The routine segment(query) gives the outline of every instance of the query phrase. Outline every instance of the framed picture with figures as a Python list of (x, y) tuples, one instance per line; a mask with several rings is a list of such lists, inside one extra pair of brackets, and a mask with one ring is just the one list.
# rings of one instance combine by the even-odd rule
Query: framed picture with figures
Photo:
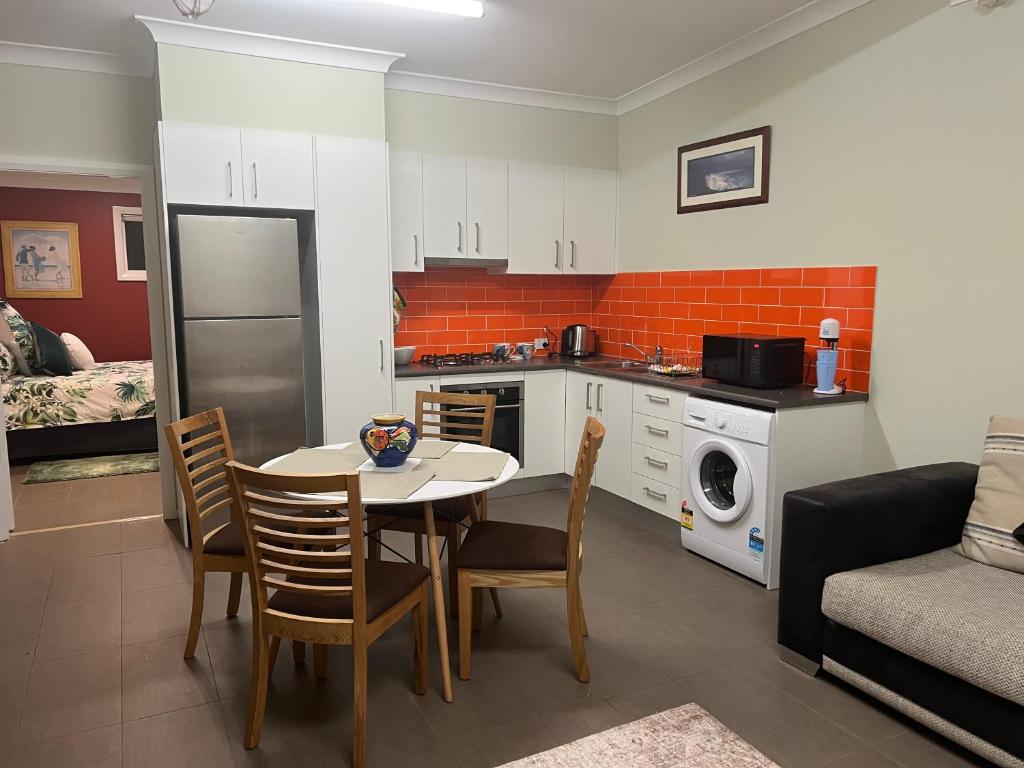
[(2, 221), (0, 225), (6, 286), (5, 294), (7, 298), (82, 298), (82, 291), (78, 228), (76, 223), (24, 221)]

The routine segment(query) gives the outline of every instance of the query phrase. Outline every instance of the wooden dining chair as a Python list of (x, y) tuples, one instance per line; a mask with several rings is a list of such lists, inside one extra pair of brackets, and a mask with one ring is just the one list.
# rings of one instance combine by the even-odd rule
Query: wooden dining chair
[[(363, 546), (363, 508), (358, 474), (322, 475), (289, 475), (266, 472), (231, 461), (227, 466), (236, 506), (240, 510), (245, 537), (246, 554), (252, 573), (253, 611), (253, 651), (250, 699), (244, 745), (253, 749), (259, 741), (267, 697), (269, 677), (282, 638), (314, 645), (315, 654), (326, 660), (326, 645), (351, 645), (353, 656), (354, 709), (352, 763), (355, 768), (365, 766), (367, 701), (367, 647), (408, 613), (413, 614), (413, 690), (424, 695), (427, 684), (428, 589), (429, 572), (424, 566), (408, 563), (365, 561)], [(308, 498), (312, 494), (329, 494), (332, 498)], [(336, 499), (345, 493), (346, 501)]]
[(588, 417), (582, 435), (570, 491), (567, 531), (540, 526), (484, 520), (471, 526), (458, 552), (457, 573), (459, 597), (459, 625), (460, 679), (469, 680), (471, 671), (471, 592), (480, 588), (523, 588), (556, 587), (566, 590), (569, 633), (577, 676), (581, 682), (589, 682), (590, 675), (583, 639), (588, 634), (580, 589), (580, 577), (583, 559), (582, 532), (588, 496), (599, 451), (605, 435), (605, 427), (595, 417)]
[[(420, 438), (435, 439), (472, 443), (489, 447), (493, 432), (494, 412), (496, 399), (494, 395), (419, 391), (416, 395), (415, 427)], [(461, 528), (476, 512), (481, 519), (486, 519), (487, 493), (482, 493), (473, 498), (463, 497), (433, 502), (437, 533), (446, 537), (448, 554), (450, 602), (453, 616), (457, 616), (457, 597), (455, 562), (461, 539)], [(414, 533), (414, 558), (419, 565), (423, 563), (422, 539), (426, 534), (422, 505), (406, 504), (402, 505), (369, 506), (370, 554), (371, 559), (380, 559), (381, 546), (379, 536), (385, 530)], [(496, 590), (492, 590), (491, 597), (497, 615), (502, 616), (500, 601)], [(474, 615), (480, 618), (479, 604)]]
[(238, 613), (243, 576), (249, 569), (244, 550), (242, 529), (237, 516), (232, 511), (233, 501), (225, 465), (235, 457), (223, 411), (220, 407), (167, 424), (164, 431), (170, 446), (176, 474), (183, 495), (188, 524), (193, 566), (193, 594), (191, 615), (184, 656), (185, 660), (193, 658), (201, 627), (205, 595), (205, 577), (208, 572), (227, 572), (231, 574), (227, 613), (230, 618)]

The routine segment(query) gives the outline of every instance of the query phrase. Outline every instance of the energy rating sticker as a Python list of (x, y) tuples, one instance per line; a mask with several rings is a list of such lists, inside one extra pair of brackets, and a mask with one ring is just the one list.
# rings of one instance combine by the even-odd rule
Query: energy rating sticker
[(688, 509), (686, 500), (683, 500), (681, 506), (680, 521), (681, 527), (682, 527), (693, 532), (693, 519), (692, 512)]

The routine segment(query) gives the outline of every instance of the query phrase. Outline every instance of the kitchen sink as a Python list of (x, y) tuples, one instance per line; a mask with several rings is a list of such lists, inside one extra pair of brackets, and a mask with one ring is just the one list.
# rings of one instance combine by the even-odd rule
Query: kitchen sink
[(582, 364), (586, 367), (608, 369), (623, 369), (627, 370), (634, 369), (641, 369), (646, 370), (648, 366), (647, 362), (632, 360), (627, 360), (623, 361), (602, 361), (586, 362)]

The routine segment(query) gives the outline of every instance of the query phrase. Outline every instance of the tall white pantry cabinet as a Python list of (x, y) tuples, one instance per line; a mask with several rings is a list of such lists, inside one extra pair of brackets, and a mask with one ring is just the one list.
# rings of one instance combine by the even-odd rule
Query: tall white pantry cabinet
[[(314, 211), (315, 242), (320, 354), (322, 405), (324, 440), (328, 443), (352, 441), (371, 414), (392, 410), (394, 371), (391, 314), (391, 274), (388, 240), (388, 177), (386, 147), (384, 141), (164, 121), (159, 125), (164, 206), (198, 205), (239, 208), (233, 215), (246, 215), (245, 208)], [(163, 231), (165, 269), (169, 270), (168, 231)], [(281, 361), (281, 365), (301, 365), (301, 350), (296, 350), (295, 359)], [(177, 380), (174, 357), (169, 354), (172, 382)], [(167, 296), (168, 315), (173, 318), (172, 298)]]

